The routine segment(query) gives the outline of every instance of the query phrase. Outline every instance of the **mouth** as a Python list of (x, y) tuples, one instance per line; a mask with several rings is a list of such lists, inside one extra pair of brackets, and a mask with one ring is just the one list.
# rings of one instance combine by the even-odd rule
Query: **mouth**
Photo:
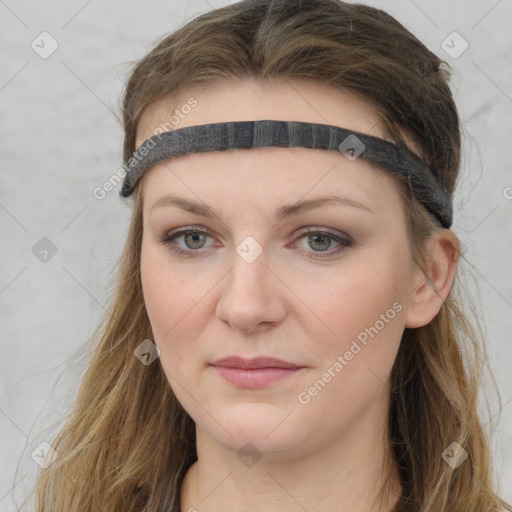
[(273, 358), (262, 358), (246, 359), (238, 357), (226, 357), (211, 363), (211, 365), (220, 377), (231, 384), (239, 387), (248, 388), (261, 388), (290, 377), (296, 374), (305, 367), (294, 363), (288, 362)]

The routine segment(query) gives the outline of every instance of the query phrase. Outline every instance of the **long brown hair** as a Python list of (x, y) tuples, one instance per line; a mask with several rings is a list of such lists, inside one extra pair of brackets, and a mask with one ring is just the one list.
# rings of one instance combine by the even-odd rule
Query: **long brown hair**
[[(136, 63), (128, 79), (122, 105), (125, 132), (124, 161), (135, 151), (137, 125), (145, 108), (166, 96), (174, 100), (190, 86), (211, 83), (217, 79), (250, 77), (312, 80), (353, 92), (376, 107), (386, 132), (398, 144), (405, 144), (402, 134), (407, 133), (419, 154), (428, 162), (440, 182), (453, 194), (460, 164), (461, 138), (457, 111), (448, 84), (449, 68), (390, 15), (374, 8), (331, 0), (245, 0), (202, 15), (161, 40), (149, 54)], [(156, 512), (179, 509), (180, 473), (196, 459), (195, 425), (174, 396), (158, 360), (146, 367), (134, 355), (135, 348), (152, 334), (143, 299), (140, 272), (142, 228), (142, 187), (135, 191), (131, 224), (121, 259), (115, 295), (106, 317), (93, 336), (94, 351), (68, 419), (52, 445), (60, 455), (49, 467), (41, 472), (36, 489), (37, 512), (63, 511), (68, 512)], [(511, 507), (498, 498), (493, 482), (488, 435), (477, 411), (479, 394), (484, 387), (485, 342), (479, 323), (471, 324), (463, 309), (460, 277), (456, 277), (454, 286), (437, 316), (427, 326), (405, 330), (393, 369), (389, 416), (390, 444), (403, 491), (394, 511), (451, 512), (489, 512)], [(413, 258), (426, 274), (424, 243), (440, 227), (404, 186), (403, 195)], [(455, 470), (442, 459), (442, 452), (457, 441), (470, 457)]]

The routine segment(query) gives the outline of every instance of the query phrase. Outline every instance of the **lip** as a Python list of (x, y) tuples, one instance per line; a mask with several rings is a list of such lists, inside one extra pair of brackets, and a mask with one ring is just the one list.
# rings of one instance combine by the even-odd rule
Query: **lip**
[(227, 357), (218, 360), (211, 364), (221, 378), (233, 385), (244, 388), (262, 388), (276, 382), (287, 378), (297, 373), (305, 367), (292, 363), (273, 358), (265, 357), (246, 359), (239, 357)]
[(247, 359), (237, 356), (228, 356), (220, 359), (210, 364), (219, 367), (224, 367), (245, 369), (268, 368), (298, 369), (304, 366), (270, 357), (262, 357)]

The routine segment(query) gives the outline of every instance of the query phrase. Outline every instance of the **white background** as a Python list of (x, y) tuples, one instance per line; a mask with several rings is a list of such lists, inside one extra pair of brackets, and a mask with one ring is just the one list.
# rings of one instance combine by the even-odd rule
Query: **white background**
[[(1, 314), (0, 381), (0, 511), (12, 511), (32, 485), (38, 468), (30, 455), (43, 441), (51, 441), (52, 424), (66, 413), (87, 358), (83, 348), (105, 310), (130, 213), (115, 191), (99, 202), (91, 193), (122, 165), (122, 139), (119, 100), (130, 63), (143, 57), (158, 40), (198, 14), (230, 2), (221, 0), (72, 1), (0, 0), (0, 154), (2, 159), (0, 195), (0, 310)], [(506, 199), (507, 187), (512, 187), (511, 159), (512, 79), (512, 2), (508, 0), (428, 0), (379, 1), (366, 2), (387, 10), (454, 68), (452, 87), (465, 128), (463, 169), (456, 200), (454, 229), (465, 246), (469, 283), (486, 325), (490, 363), (496, 375), (502, 399), (502, 412), (494, 400), (492, 408), (496, 429), (493, 439), (494, 465), (503, 497), (512, 501), (512, 274), (510, 269), (512, 242), (512, 199)], [(460, 33), (469, 46), (459, 58), (451, 58), (440, 45), (454, 30)], [(46, 30), (58, 44), (57, 50), (44, 60), (30, 46)], [(51, 240), (58, 252), (45, 263), (36, 258), (31, 249), (43, 236)], [(461, 41), (454, 39), (453, 47), (461, 49)]]

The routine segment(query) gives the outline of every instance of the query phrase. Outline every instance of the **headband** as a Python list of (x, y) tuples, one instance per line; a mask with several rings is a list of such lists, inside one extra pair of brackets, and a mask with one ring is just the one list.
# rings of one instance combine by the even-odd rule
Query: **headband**
[(313, 123), (290, 121), (263, 120), (259, 121), (238, 121), (208, 124), (186, 127), (161, 133), (147, 139), (123, 166), (126, 172), (120, 193), (122, 197), (130, 197), (144, 172), (159, 162), (191, 153), (267, 147), (299, 147), (341, 151), (350, 161), (360, 157), (385, 169), (398, 178), (406, 179), (416, 199), (432, 214), (438, 219), (443, 227), (450, 228), (453, 218), (453, 212), (450, 194), (437, 180), (427, 164), (406, 147), (400, 147), (381, 138), (338, 127)]

